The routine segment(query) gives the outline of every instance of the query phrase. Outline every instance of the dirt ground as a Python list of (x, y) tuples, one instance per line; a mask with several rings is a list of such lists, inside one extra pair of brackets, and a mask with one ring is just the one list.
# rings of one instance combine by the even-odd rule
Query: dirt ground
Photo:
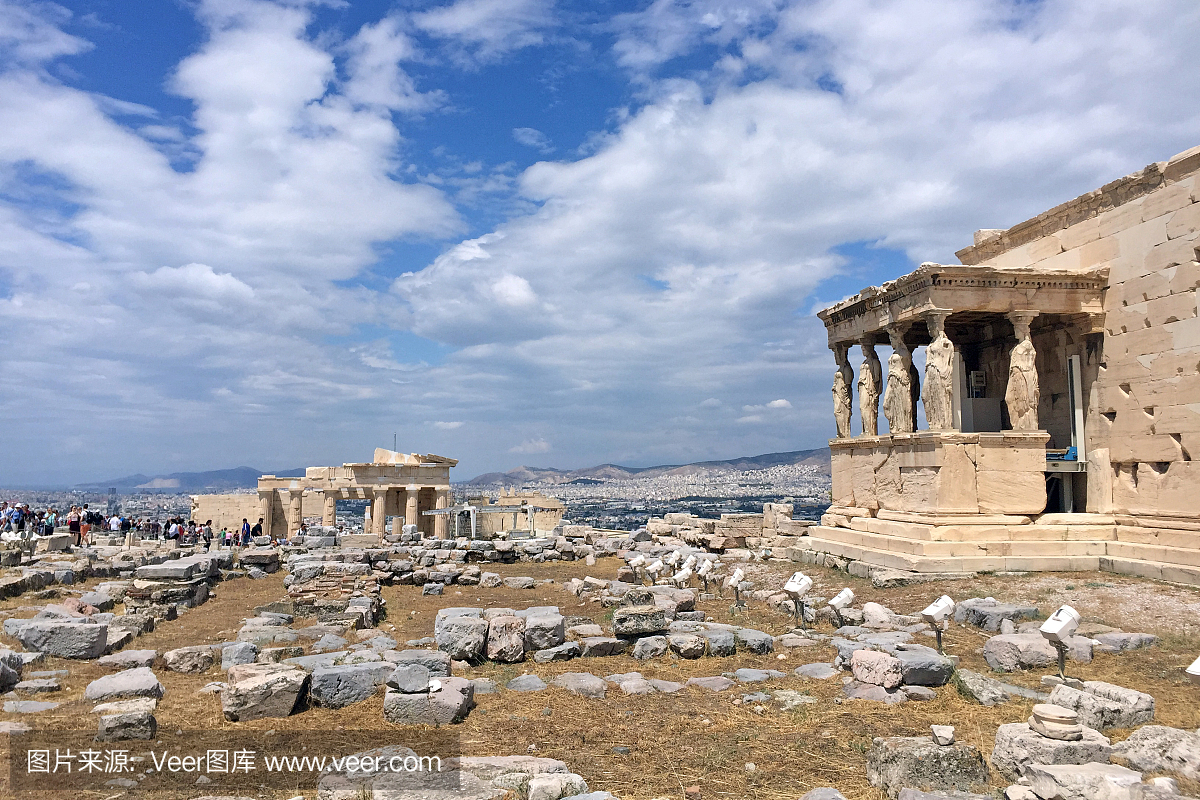
[[(486, 665), (463, 670), (464, 677), (488, 677), (500, 684), (526, 671), (547, 679), (564, 672), (587, 671), (601, 676), (638, 670), (647, 677), (684, 681), (691, 676), (716, 675), (742, 667), (774, 668), (789, 673), (764, 688), (797, 690), (814, 696), (818, 702), (787, 712), (776, 702), (741, 702), (742, 695), (764, 687), (760, 684), (718, 693), (689, 688), (676, 694), (625, 697), (613, 686), (604, 700), (579, 697), (553, 687), (541, 692), (476, 695), (478, 707), (455, 730), (466, 755), (536, 754), (563, 760), (595, 789), (633, 800), (666, 797), (682, 800), (685, 787), (698, 784), (704, 797), (794, 800), (812, 787), (835, 786), (852, 800), (884, 797), (865, 780), (865, 756), (874, 736), (927, 734), (930, 724), (955, 724), (958, 740), (977, 745), (987, 756), (998, 725), (1027, 719), (1032, 703), (1023, 700), (988, 709), (967, 701), (950, 686), (938, 689), (936, 701), (889, 706), (864, 701), (844, 702), (840, 677), (818, 682), (790, 674), (797, 665), (831, 661), (834, 649), (824, 645), (761, 656), (749, 654), (689, 661), (669, 656), (641, 662), (625, 655), (552, 664)], [(849, 585), (860, 603), (875, 600), (900, 613), (915, 613), (944, 592), (957, 599), (990, 595), (1005, 601), (1036, 603), (1044, 616), (1065, 601), (1077, 607), (1088, 621), (1161, 636), (1156, 647), (1116, 655), (1098, 655), (1091, 664), (1069, 664), (1069, 673), (1082, 679), (1104, 680), (1145, 691), (1157, 698), (1157, 723), (1184, 728), (1200, 727), (1200, 696), (1182, 672), (1200, 651), (1200, 590), (1095, 573), (994, 576), (885, 589), (831, 570), (808, 568), (816, 595), (829, 596)], [(195, 692), (224, 676), (216, 667), (206, 675), (183, 675), (155, 668), (167, 691), (156, 712), (161, 740), (180, 730), (258, 731), (267, 745), (274, 734), (311, 730), (321, 743), (335, 744), (353, 731), (370, 731), (379, 745), (402, 741), (405, 730), (382, 719), (382, 694), (343, 710), (311, 708), (289, 718), (230, 723), (223, 719), (218, 698)], [(503, 575), (526, 575), (558, 581), (529, 590), (448, 586), (442, 597), (423, 596), (419, 586), (384, 587), (387, 613), (379, 628), (400, 643), (431, 635), (437, 609), (452, 606), (514, 607), (557, 604), (565, 615), (608, 621), (608, 610), (567, 593), (560, 583), (575, 576), (613, 577), (620, 562), (604, 558), (593, 568), (578, 562), (494, 566)], [(130, 647), (163, 651), (181, 646), (230, 640), (254, 607), (284, 596), (281, 573), (259, 581), (241, 579), (219, 584), (209, 602), (137, 639)], [(32, 670), (70, 669), (62, 692), (34, 697), (64, 703), (58, 709), (34, 715), (1, 714), (0, 719), (25, 721), (39, 729), (76, 730), (96, 724), (82, 693), (87, 684), (107, 672), (96, 663), (49, 659)], [(698, 603), (708, 617), (780, 634), (791, 629), (790, 619), (751, 599), (745, 611), (733, 616), (729, 598)], [(947, 652), (959, 656), (963, 667), (989, 672), (980, 652), (987, 634), (953, 625), (945, 637)], [(746, 570), (761, 588), (779, 587), (796, 565), (755, 563)], [(0, 603), (0, 617), (33, 615), (33, 601), (22, 597)], [(256, 792), (262, 798), (316, 797), (311, 785)], [(1038, 688), (1041, 672), (1005, 676), (1011, 683)], [(216, 784), (181, 795), (158, 794), (162, 797), (224, 794)], [(126, 793), (110, 789), (80, 796), (115, 800)], [(1112, 731), (1109, 736), (1118, 741), (1130, 731)]]

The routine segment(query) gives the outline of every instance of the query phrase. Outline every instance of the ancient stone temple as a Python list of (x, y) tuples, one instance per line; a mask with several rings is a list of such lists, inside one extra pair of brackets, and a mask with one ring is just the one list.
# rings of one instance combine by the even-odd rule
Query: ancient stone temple
[(294, 478), (265, 475), (259, 479), (257, 494), (201, 495), (193, 498), (193, 518), (199, 520), (213, 519), (216, 527), (228, 525), (235, 531), (244, 517), (253, 524), (259, 517), (264, 520), (264, 532), (279, 538), (293, 534), (306, 516), (320, 515), (324, 526), (336, 526), (338, 500), (368, 500), (366, 532), (382, 538), (388, 515), (396, 518), (396, 533), (401, 525), (414, 525), (426, 536), (447, 538), (448, 518), (443, 515), (427, 515), (422, 512), (449, 507), (452, 499), (448, 470), (457, 464), (456, 460), (435, 455), (404, 454), (379, 448), (370, 463), (348, 463), (338, 467), (307, 467), (305, 477)]
[[(1076, 198), (1010, 229), (977, 231), (974, 245), (958, 252), (959, 265), (927, 264), (880, 287), (871, 287), (820, 312), (837, 365), (832, 389), (837, 436), (832, 442), (832, 506), (810, 533), (809, 548), (835, 556), (920, 572), (1027, 570), (1104, 570), (1200, 584), (1200, 447), (1200, 320), (1196, 301), (1200, 279), (1200, 147)], [(849, 353), (856, 345), (864, 355), (856, 382)], [(888, 348), (885, 377), (878, 348)], [(923, 373), (912, 363), (923, 348)]]

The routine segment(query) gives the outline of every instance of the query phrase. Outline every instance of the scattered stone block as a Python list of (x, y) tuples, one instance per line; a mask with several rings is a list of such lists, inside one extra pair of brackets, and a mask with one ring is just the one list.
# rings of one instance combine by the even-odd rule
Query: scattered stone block
[[(984, 659), (993, 670), (1008, 672), (1046, 667), (1057, 662), (1057, 650), (1039, 633), (1018, 633), (992, 636), (984, 646)], [(1068, 658), (1081, 663), (1089, 663), (1092, 658), (1092, 649), (1091, 640), (1080, 636), (1073, 636), (1068, 642)]]
[(1093, 762), (1108, 763), (1112, 748), (1109, 739), (1093, 729), (1083, 728), (1081, 740), (1067, 741), (1048, 738), (1031, 729), (1028, 723), (1010, 723), (999, 726), (991, 756), (992, 766), (1006, 779), (1013, 782), (1024, 775), (1029, 764), (1083, 764)]
[(487, 623), (488, 629), (488, 636), (486, 654), (489, 660), (505, 663), (515, 663), (524, 659), (524, 639), (525, 621), (519, 617), (513, 616), (495, 616)]
[(652, 605), (640, 605), (638, 606), (626, 606), (615, 609), (613, 616), (613, 628), (615, 636), (642, 636), (666, 631), (670, 625), (665, 609)]
[(272, 717), (286, 717), (298, 710), (307, 695), (310, 677), (304, 670), (282, 664), (256, 664), (235, 665), (228, 671), (229, 684), (221, 693), (222, 709), (226, 719), (233, 722)]
[(1200, 730), (1195, 732), (1158, 725), (1146, 725), (1136, 731), (1124, 741), (1114, 747), (1112, 755), (1114, 761), (1119, 761), (1135, 769), (1147, 772), (1165, 772), (1194, 781), (1200, 781)]
[(128, 712), (101, 716), (99, 720), (98, 729), (96, 740), (100, 742), (107, 742), (131, 740), (150, 740), (155, 738), (157, 731), (157, 721), (151, 712)]
[(793, 673), (798, 676), (816, 680), (826, 680), (840, 674), (840, 671), (836, 669), (831, 665), (826, 663), (816, 663), (801, 666), (796, 668)]
[(157, 700), (152, 697), (139, 697), (123, 700), (118, 700), (101, 703), (92, 708), (91, 714), (115, 714), (148, 712), (152, 713), (157, 708)]
[(171, 671), (189, 674), (200, 674), (209, 670), (216, 661), (216, 653), (213, 647), (208, 645), (198, 645), (179, 648), (164, 652), (163, 658), (166, 668)]
[(774, 638), (768, 634), (754, 629), (740, 628), (733, 633), (737, 645), (755, 654), (765, 655), (774, 651)]
[(618, 655), (624, 652), (628, 645), (627, 641), (613, 637), (586, 637), (580, 640), (581, 652), (582, 657), (598, 657)]
[(668, 650), (668, 640), (666, 636), (645, 636), (637, 639), (634, 645), (632, 654), (635, 659), (644, 660), (664, 655)]
[(938, 653), (936, 649), (922, 645), (906, 644), (897, 645), (891, 654), (902, 662), (902, 683), (906, 685), (925, 686), (941, 686), (947, 684), (954, 673), (955, 665), (954, 661)]
[(489, 634), (489, 622), (480, 618), (460, 616), (440, 619), (440, 630), (435, 628), (435, 635), (439, 649), (446, 653), (451, 659), (472, 662), (479, 661), (484, 656)]
[(552, 681), (552, 685), (582, 696), (601, 699), (605, 697), (607, 687), (604, 679), (589, 673), (571, 672), (559, 675)]
[(536, 663), (545, 663), (570, 660), (581, 655), (582, 649), (578, 642), (570, 641), (572, 642), (565, 642), (555, 647), (539, 650), (535, 652), (533, 658)]
[(547, 685), (539, 676), (531, 674), (524, 674), (511, 680), (506, 684), (505, 688), (513, 691), (526, 692), (540, 691), (546, 689)]
[[(375, 693), (376, 688), (405, 667), (394, 668), (387, 661), (361, 664), (346, 664), (315, 668), (312, 673), (308, 696), (314, 705), (329, 708), (342, 708), (366, 700)], [(410, 665), (410, 669), (414, 667), (426, 673), (426, 688), (428, 684), (428, 671), (418, 665)]]
[(903, 788), (914, 788), (926, 791), (953, 791), (966, 792), (977, 786), (986, 786), (988, 779), (988, 769), (978, 748), (963, 743), (940, 747), (929, 736), (875, 738), (867, 756), (867, 777), (871, 785), (883, 789), (890, 798), (897, 798)]
[(259, 653), (258, 648), (252, 643), (240, 642), (227, 645), (221, 649), (221, 669), (226, 671), (235, 665), (256, 662)]
[(21, 626), (16, 637), (26, 649), (39, 651), (55, 657), (73, 659), (95, 659), (103, 656), (107, 644), (108, 626), (104, 624), (65, 621), (41, 620), (26, 622)]
[(393, 689), (388, 690), (384, 698), (383, 712), (385, 719), (395, 724), (408, 725), (446, 725), (460, 722), (466, 718), (474, 706), (474, 687), (470, 681), (462, 677), (439, 678), (440, 685), (436, 691), (413, 693), (407, 693)]
[(1111, 728), (1131, 728), (1151, 722), (1154, 717), (1154, 698), (1148, 694), (1103, 682), (1089, 681), (1084, 683), (1082, 691), (1066, 685), (1055, 686), (1050, 695), (1050, 703), (1077, 711), (1081, 724), (1100, 730)]
[(531, 651), (551, 649), (560, 645), (566, 640), (565, 629), (565, 619), (560, 613), (539, 613), (526, 616), (524, 633), (525, 641), (525, 650)]
[(869, 650), (858, 650), (853, 653), (850, 664), (852, 673), (857, 681), (882, 687), (886, 689), (894, 689), (900, 686), (903, 680), (903, 663), (897, 658), (886, 653)]
[(737, 685), (732, 679), (721, 676), (713, 676), (711, 677), (692, 677), (686, 681), (685, 686), (691, 686), (716, 692), (725, 691)]
[(157, 700), (163, 697), (165, 689), (149, 667), (138, 667), (107, 675), (91, 682), (85, 689), (84, 698), (93, 702), (138, 697), (150, 697)]
[(1001, 603), (989, 596), (988, 598), (972, 598), (961, 601), (955, 607), (954, 618), (956, 622), (972, 625), (990, 632), (1000, 631), (1002, 622), (1007, 621), (1013, 624), (1026, 620), (1035, 620), (1038, 615), (1038, 608), (1031, 606), (1019, 606)]
[(398, 652), (385, 653), (386, 660), (397, 665), (412, 664), (419, 664), (425, 667), (432, 677), (451, 676), (451, 659), (448, 653), (439, 651), (417, 650), (405, 650)]
[(724, 657), (735, 655), (736, 650), (736, 639), (733, 630), (713, 629), (702, 629), (696, 633), (706, 639), (708, 655)]
[(1060, 765), (1030, 764), (1026, 771), (1030, 787), (1036, 795), (1044, 800), (1117, 800), (1132, 797), (1132, 787), (1141, 783), (1141, 774), (1123, 767), (1111, 764), (1089, 763), (1078, 765)]
[(1113, 653), (1148, 647), (1158, 641), (1158, 637), (1150, 634), (1142, 633), (1128, 633), (1116, 631), (1096, 634), (1093, 638), (1100, 643), (1098, 649), (1102, 652)]
[(99, 665), (121, 669), (128, 669), (136, 667), (148, 667), (152, 666), (157, 656), (156, 650), (130, 650), (103, 656), (98, 661)]
[(909, 699), (908, 694), (904, 690), (897, 688), (889, 690), (877, 685), (853, 680), (843, 686), (843, 690), (848, 699), (855, 700), (867, 700), (877, 702), (882, 702), (888, 705), (906, 703)]
[(707, 640), (702, 636), (691, 634), (680, 634), (676, 633), (668, 637), (668, 644), (670, 651), (686, 659), (698, 659), (705, 654), (707, 647)]

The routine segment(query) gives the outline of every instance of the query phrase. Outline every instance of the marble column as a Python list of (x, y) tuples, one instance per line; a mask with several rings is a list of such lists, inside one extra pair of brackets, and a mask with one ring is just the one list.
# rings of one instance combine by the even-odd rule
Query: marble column
[(858, 381), (858, 388), (862, 434), (868, 436), (878, 436), (878, 421), (879, 403), (882, 387), (882, 367), (875, 351), (873, 342), (866, 337), (859, 343), (864, 357), (860, 370)]
[(274, 535), (272, 528), (274, 521), (273, 509), (274, 509), (274, 489), (260, 492), (260, 515), (263, 519), (263, 531), (265, 535), (272, 536)]
[(945, 331), (945, 322), (951, 311), (942, 309), (935, 309), (924, 314), (929, 333), (933, 340), (927, 347), (924, 385), (921, 395), (929, 430), (934, 431), (954, 431), (953, 396), (955, 349)]
[[(434, 536), (439, 539), (448, 539), (449, 515), (442, 514), (434, 517)], [(449, 489), (438, 489), (436, 497), (436, 509), (445, 509), (449, 507), (450, 493)]]
[(386, 507), (387, 489), (381, 487), (374, 490), (372, 514), (372, 528), (371, 532), (382, 538), (385, 532), (386, 518)]
[(916, 413), (912, 380), (912, 360), (911, 351), (904, 341), (904, 335), (908, 328), (907, 324), (889, 326), (887, 330), (893, 351), (888, 360), (888, 375), (884, 393), (883, 408), (885, 417), (888, 421), (890, 434), (910, 433), (915, 430)]
[(288, 538), (290, 538), (295, 532), (299, 530), (303, 517), (303, 491), (291, 491), (289, 499), (289, 508), (287, 526)]
[(328, 490), (323, 493), (323, 499), (324, 503), (322, 524), (327, 527), (332, 527), (336, 526), (337, 493), (331, 490)]
[(1036, 365), (1036, 351), (1031, 341), (1030, 326), (1038, 312), (1023, 311), (1007, 314), (1013, 325), (1017, 343), (1011, 350), (1005, 401), (1012, 430), (1019, 431), (1039, 431), (1038, 407), (1040, 398), (1039, 378)]
[(852, 409), (851, 388), (854, 380), (853, 371), (848, 359), (849, 344), (837, 343), (834, 349), (836, 362), (838, 366), (835, 372), (832, 390), (837, 438), (848, 438), (852, 436), (851, 425)]
[(406, 497), (404, 517), (404, 525), (417, 525), (419, 530), (418, 499), (419, 486), (414, 485), (408, 485), (406, 493)]

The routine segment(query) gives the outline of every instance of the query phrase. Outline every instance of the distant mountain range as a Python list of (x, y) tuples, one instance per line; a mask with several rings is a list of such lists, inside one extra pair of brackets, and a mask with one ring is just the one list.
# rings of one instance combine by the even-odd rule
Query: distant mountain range
[(274, 474), (278, 477), (302, 477), (305, 473), (305, 468), (270, 472), (243, 466), (231, 469), (196, 472), (178, 472), (165, 475), (151, 476), (137, 474), (113, 480), (76, 485), (76, 489), (104, 491), (109, 488), (115, 488), (124, 493), (136, 490), (189, 493), (218, 490), (225, 491), (239, 489), (255, 488), (259, 477), (265, 474)]
[(686, 476), (705, 471), (712, 472), (754, 470), (783, 465), (806, 465), (817, 466), (826, 472), (830, 471), (830, 452), (827, 448), (776, 453), (718, 461), (710, 461), (679, 465), (665, 465), (642, 468), (606, 464), (577, 470), (562, 470), (521, 466), (507, 472), (493, 472), (480, 475), (468, 482), (469, 485), (545, 483), (556, 484), (594, 485), (606, 481), (639, 478), (653, 478), (665, 476)]
[[(830, 454), (828, 448), (815, 449), (678, 465), (664, 465), (641, 468), (607, 464), (576, 470), (562, 470), (521, 466), (507, 472), (493, 472), (480, 475), (469, 481), (467, 485), (538, 483), (588, 485), (634, 477), (649, 478), (710, 472), (755, 470), (782, 465), (810, 465), (819, 467), (828, 472), (830, 468)], [(150, 476), (141, 473), (111, 480), (75, 485), (74, 489), (99, 491), (115, 488), (123, 494), (139, 490), (186, 493), (197, 493), (255, 488), (259, 477), (264, 474), (273, 474), (279, 477), (301, 477), (306, 473), (303, 468), (271, 472), (243, 466), (231, 469), (196, 472), (180, 472)]]

